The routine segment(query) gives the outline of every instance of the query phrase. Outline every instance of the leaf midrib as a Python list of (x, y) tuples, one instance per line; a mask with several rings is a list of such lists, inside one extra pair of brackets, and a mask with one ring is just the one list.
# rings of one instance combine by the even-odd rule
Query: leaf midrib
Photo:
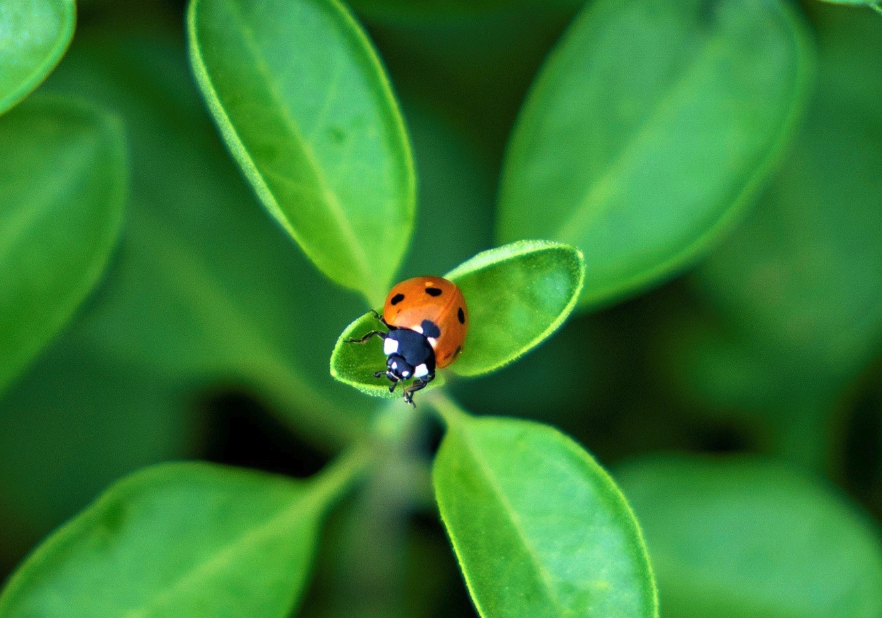
[(656, 108), (632, 135), (630, 141), (618, 154), (602, 174), (591, 183), (571, 216), (560, 225), (552, 237), (562, 241), (578, 244), (590, 223), (609, 208), (593, 208), (598, 202), (602, 204), (605, 196), (609, 190), (617, 185), (616, 179), (626, 170), (641, 153), (644, 145), (650, 142), (683, 93), (702, 74), (702, 70), (724, 48), (722, 35), (709, 37), (702, 47), (702, 51), (688, 64), (681, 76), (669, 86)]
[[(330, 187), (327, 179), (318, 163), (317, 157), (310, 143), (305, 140), (304, 133), (286, 105), (263, 55), (261, 53), (253, 32), (248, 26), (237, 3), (233, 0), (222, 0), (232, 10), (240, 25), (241, 40), (246, 48), (251, 53), (255, 67), (263, 78), (275, 105), (287, 127), (294, 136), (293, 142), (299, 146), (309, 166), (309, 170), (328, 206), (328, 212), (332, 215), (332, 219), (347, 242), (346, 249), (358, 269), (362, 281), (373, 281), (372, 268), (365, 252), (348, 220), (337, 195)], [(254, 173), (260, 176), (263, 182), (263, 172), (253, 163), (254, 159), (248, 151), (244, 141), (239, 139), (244, 151), (252, 162)], [(267, 191), (273, 197), (277, 210), (282, 211), (272, 191)]]
[(458, 427), (459, 434), (468, 451), (488, 481), (488, 485), (504, 508), (504, 512), (509, 515), (512, 526), (517, 533), (529, 557), (534, 569), (538, 573), (543, 584), (546, 595), (558, 616), (565, 616), (570, 612), (561, 602), (553, 585), (553, 577), (538, 557), (538, 553), (532, 545), (522, 527), (522, 523), (513, 506), (509, 501), (497, 478), (486, 460), (480, 456), (480, 452), (477, 448), (468, 431)]

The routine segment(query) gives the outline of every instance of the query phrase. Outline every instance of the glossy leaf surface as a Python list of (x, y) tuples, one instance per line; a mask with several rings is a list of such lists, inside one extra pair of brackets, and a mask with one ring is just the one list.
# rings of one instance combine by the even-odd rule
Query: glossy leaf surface
[(290, 232), (321, 271), (339, 284), (362, 291), (374, 303), (383, 298), (409, 242), (414, 216), (415, 182), (408, 140), (395, 101), (380, 63), (364, 33), (343, 6), (332, 0), (250, 2), (243, 0), (195, 0), (190, 6), (189, 25), (192, 60), (201, 89), (230, 148), (268, 210)]
[(11, 108), (39, 85), (62, 57), (73, 35), (76, 18), (75, 0), (0, 0), (0, 85), (0, 114)]
[(871, 618), (882, 614), (882, 547), (878, 529), (853, 505), (823, 483), (766, 460), (743, 458), (718, 460), (671, 456), (642, 460), (623, 467), (617, 476), (644, 529), (665, 615), (674, 618), (743, 618), (762, 615), (766, 618)]
[[(460, 286), (465, 297), (470, 315), (469, 331), (460, 357), (449, 368), (451, 372), (465, 376), (487, 373), (511, 362), (529, 351), (548, 337), (564, 322), (574, 307), (582, 284), (584, 265), (579, 251), (566, 245), (541, 241), (525, 241), (486, 251), (465, 262), (444, 276)], [(364, 345), (347, 344), (345, 339), (361, 337), (364, 333), (377, 328), (377, 322), (369, 313), (347, 326), (339, 340), (331, 358), (331, 371), (334, 377), (367, 393), (378, 396), (388, 396), (388, 388), (372, 374), (386, 365), (378, 337)]]
[(272, 616), (289, 616), (307, 580), (321, 517), (339, 489), (334, 477), (306, 483), (263, 474), (204, 464), (170, 464), (143, 471), (115, 485), (92, 506), (52, 536), (19, 568), (0, 598), (0, 618), (31, 616), (54, 617), (152, 618), (182, 616), (197, 618)]
[(433, 479), (440, 510), (474, 602), (483, 618), (558, 618), (565, 615), (589, 618), (649, 618), (657, 616), (655, 589), (643, 540), (636, 521), (626, 501), (610, 477), (577, 443), (550, 427), (531, 422), (492, 417), (476, 418), (446, 415), (449, 427), (435, 461)]
[(595, 305), (633, 292), (667, 276), (710, 246), (751, 198), (788, 139), (804, 98), (811, 56), (804, 25), (787, 2), (759, 0), (689, 0), (672, 4), (664, 0), (602, 0), (589, 4), (566, 33), (539, 76), (522, 111), (508, 149), (500, 195), (499, 239), (507, 241), (538, 236), (572, 244), (584, 252), (588, 271), (580, 305)]
[(0, 160), (4, 161), (0, 174), (0, 375), (0, 391), (41, 351), (65, 324), (97, 282), (102, 273), (120, 230), (125, 196), (126, 177), (124, 137), (118, 122), (103, 110), (72, 100), (40, 97), (0, 118)]

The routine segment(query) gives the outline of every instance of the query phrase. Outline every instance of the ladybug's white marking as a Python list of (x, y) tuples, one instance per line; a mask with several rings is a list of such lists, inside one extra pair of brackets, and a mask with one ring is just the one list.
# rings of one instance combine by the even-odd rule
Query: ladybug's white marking
[(430, 345), (434, 348), (437, 344), (437, 339), (433, 337), (427, 337), (427, 339)]
[(399, 342), (391, 338), (387, 337), (384, 341), (383, 350), (384, 350), (384, 354), (388, 356), (397, 353), (399, 346)]
[(427, 365), (424, 362), (415, 368), (415, 374), (414, 372), (415, 377), (420, 378), (429, 374)]
[(416, 325), (418, 326), (415, 326), (411, 329), (421, 334), (423, 334), (423, 329), (421, 325)]

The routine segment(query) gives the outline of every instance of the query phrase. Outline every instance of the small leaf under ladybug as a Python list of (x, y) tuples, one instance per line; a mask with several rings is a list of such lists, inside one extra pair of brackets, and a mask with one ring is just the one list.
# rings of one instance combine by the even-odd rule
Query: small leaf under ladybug
[[(359, 339), (369, 332), (376, 330), (386, 330), (373, 313), (369, 312), (352, 322), (343, 332), (338, 340), (331, 358), (331, 373), (334, 378), (372, 396), (388, 398), (398, 398), (402, 396), (400, 387), (393, 392), (389, 391), (390, 383), (386, 378), (376, 378), (373, 374), (386, 368), (386, 357), (383, 351), (383, 341), (379, 338), (373, 338), (361, 345), (346, 342), (350, 339)], [(423, 391), (430, 390), (445, 383), (443, 374), (439, 372), (434, 379)]]
[[(469, 330), (460, 355), (450, 366), (450, 371), (463, 376), (475, 376), (493, 371), (515, 360), (549, 337), (566, 319), (575, 305), (580, 293), (584, 276), (584, 264), (580, 251), (570, 246), (548, 241), (524, 241), (482, 252), (444, 276), (461, 289), (467, 303), (469, 316)], [(361, 339), (372, 331), (387, 331), (381, 321), (371, 312), (362, 316), (349, 325), (340, 336), (331, 358), (331, 374), (337, 379), (370, 395), (382, 397), (398, 397), (389, 391), (390, 382), (374, 375), (386, 369), (386, 358), (381, 337), (373, 337), (361, 344), (347, 342), (352, 339)], [(439, 372), (427, 389), (443, 384), (446, 369)]]

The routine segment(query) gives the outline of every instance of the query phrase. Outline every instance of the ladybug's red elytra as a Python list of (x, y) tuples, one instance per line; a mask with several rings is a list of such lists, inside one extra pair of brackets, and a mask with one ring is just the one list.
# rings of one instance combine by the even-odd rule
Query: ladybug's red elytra
[(384, 340), (383, 350), (387, 357), (387, 368), (373, 374), (378, 378), (385, 377), (391, 381), (390, 392), (394, 391), (399, 382), (414, 378), (414, 382), (403, 390), (403, 399), (413, 406), (413, 394), (422, 389), (434, 378), (436, 368), (443, 368), (453, 363), (460, 354), (467, 334), (469, 319), (468, 309), (462, 291), (452, 282), (440, 277), (423, 276), (404, 281), (394, 286), (386, 299), (382, 317), (374, 311), (375, 317), (387, 328), (388, 332), (377, 330), (369, 332), (359, 339), (347, 339), (348, 343), (364, 343), (376, 336)]

